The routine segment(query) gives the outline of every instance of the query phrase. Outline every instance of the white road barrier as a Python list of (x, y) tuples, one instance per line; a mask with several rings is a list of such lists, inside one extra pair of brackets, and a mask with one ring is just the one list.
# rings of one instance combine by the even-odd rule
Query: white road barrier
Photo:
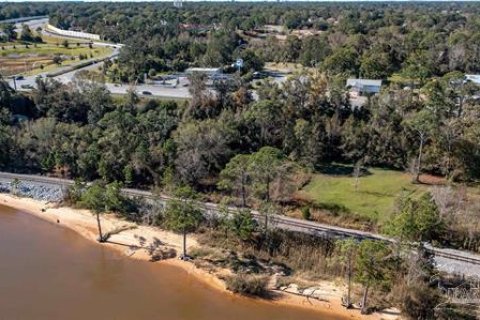
[(67, 30), (60, 29), (51, 25), (52, 24), (47, 24), (46, 29), (48, 31), (53, 33), (70, 37), (85, 39), (96, 40), (100, 40), (100, 36), (101, 35), (84, 32), (75, 31)]

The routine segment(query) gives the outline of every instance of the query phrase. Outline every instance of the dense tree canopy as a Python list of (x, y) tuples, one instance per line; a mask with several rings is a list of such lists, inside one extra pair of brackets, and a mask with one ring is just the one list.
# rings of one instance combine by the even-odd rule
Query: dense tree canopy
[[(480, 177), (480, 116), (478, 112), (478, 85), (464, 80), (465, 72), (476, 72), (477, 64), (475, 41), (480, 25), (476, 21), (477, 5), (473, 3), (431, 4), (442, 10), (434, 11), (422, 4), (314, 4), (232, 3), (226, 4), (188, 3), (182, 10), (163, 3), (141, 3), (135, 6), (118, 3), (68, 3), (60, 8), (52, 4), (46, 5), (52, 22), (64, 28), (78, 27), (112, 40), (127, 43), (116, 62), (107, 64), (104, 70), (112, 81), (130, 81), (143, 72), (153, 75), (183, 65), (208, 66), (215, 62), (228, 67), (235, 57), (242, 57), (248, 69), (258, 70), (268, 61), (296, 61), (311, 69), (302, 70), (280, 83), (267, 79), (249, 82), (247, 74), (235, 75), (231, 82), (217, 81), (212, 84), (201, 74), (191, 75), (189, 88), (192, 98), (183, 103), (141, 98), (133, 91), (121, 98), (111, 96), (103, 83), (78, 79), (67, 86), (49, 78), (39, 79), (37, 89), (28, 94), (15, 91), (0, 80), (0, 169), (13, 171), (49, 174), (92, 181), (100, 178), (106, 183), (117, 181), (128, 187), (168, 189), (173, 184), (188, 185), (197, 191), (234, 197), (237, 204), (247, 207), (271, 207), (296, 202), (295, 193), (308, 179), (308, 175), (335, 163), (359, 164), (411, 171), (416, 184), (422, 172), (440, 176), (451, 182), (476, 182)], [(406, 237), (416, 240), (462, 241), (424, 231), (424, 225), (429, 223), (428, 206), (411, 200), (396, 218), (397, 230), (404, 229)], [(379, 95), (367, 96), (361, 106), (353, 104), (345, 83), (346, 76), (359, 74), (366, 77), (387, 78)], [(410, 221), (409, 211), (424, 209), (426, 221)], [(461, 238), (467, 237), (471, 247), (477, 234), (462, 226)], [(264, 34), (276, 27), (288, 27), (276, 35)]]
[[(217, 3), (201, 3), (189, 2), (179, 9), (168, 3), (139, 3), (134, 6), (122, 3), (65, 3), (60, 6), (51, 2), (44, 6), (5, 5), (0, 8), (0, 17), (11, 18), (30, 15), (49, 14), (51, 23), (61, 28), (76, 28), (99, 34), (107, 40), (128, 44), (122, 50), (119, 61), (109, 72), (120, 81), (131, 81), (150, 71), (184, 70), (188, 65), (226, 67), (241, 57), (248, 61), (244, 71), (259, 68), (265, 62), (298, 62), (307, 67), (317, 66), (334, 73), (343, 73), (370, 78), (386, 78), (397, 75), (406, 81), (423, 81), (432, 76), (442, 76), (449, 72), (456, 71), (471, 73), (480, 72), (480, 51), (477, 44), (480, 37), (479, 5), (471, 2), (415, 3), (322, 3)], [(272, 25), (276, 31), (268, 31)]]

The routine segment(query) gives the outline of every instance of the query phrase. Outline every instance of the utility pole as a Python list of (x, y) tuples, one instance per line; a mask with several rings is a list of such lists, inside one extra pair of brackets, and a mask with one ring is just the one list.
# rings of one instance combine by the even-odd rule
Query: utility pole
[(241, 68), (243, 67), (243, 63), (244, 63), (243, 59), (240, 59), (240, 58), (236, 60), (235, 64), (237, 68), (238, 73), (240, 74), (241, 72)]
[(17, 91), (16, 81), (16, 77), (14, 76), (12, 76), (14, 86), (14, 90)]

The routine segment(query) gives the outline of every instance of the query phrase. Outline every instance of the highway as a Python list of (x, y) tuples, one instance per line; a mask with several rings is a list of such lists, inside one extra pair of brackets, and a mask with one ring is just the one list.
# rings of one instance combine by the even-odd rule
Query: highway
[(26, 23), (26, 22), (34, 20), (39, 21), (43, 19), (47, 19), (49, 17), (45, 15), (46, 16), (37, 16), (23, 17), (11, 19), (0, 20), (0, 24), (6, 24), (13, 23), (15, 24)]
[[(163, 84), (139, 84), (134, 88), (139, 95), (167, 98), (176, 98), (183, 99), (190, 98), (190, 94), (188, 88), (188, 81), (185, 77), (181, 77), (179, 86), (176, 85), (176, 80), (171, 80)], [(38, 77), (45, 78), (53, 72), (43, 72), (33, 76), (24, 76), (23, 80), (18, 80), (8, 79), (9, 85), (14, 88), (20, 91), (29, 91), (36, 88), (36, 80)], [(39, 27), (43, 27), (48, 21), (48, 17), (32, 17), (32, 19), (26, 18), (19, 19), (22, 21), (17, 23), (18, 19), (10, 22), (16, 22), (16, 32), (21, 32), (22, 25), (27, 24), (33, 32)], [(96, 69), (104, 64), (102, 60), (86, 67), (52, 77), (49, 77), (65, 84), (71, 83), (78, 71)], [(124, 85), (109, 83), (104, 84), (110, 92), (114, 94), (126, 94), (131, 87), (130, 85)], [(95, 47), (113, 47), (113, 53), (107, 58), (112, 59), (118, 56), (122, 44), (115, 44), (95, 41), (91, 43)], [(52, 36), (59, 36), (66, 38), (65, 36), (54, 34), (42, 29), (42, 33)], [(70, 70), (73, 65), (58, 68), (55, 72), (63, 70)], [(90, 59), (79, 62), (78, 64), (97, 61), (97, 59)]]
[[(179, 83), (177, 85), (177, 79), (173, 78), (163, 83), (158, 82), (152, 83), (141, 83), (136, 85), (134, 89), (140, 95), (145, 97), (149, 96), (162, 98), (187, 99), (192, 98), (188, 89), (189, 81), (185, 75), (180, 75), (178, 78)], [(44, 25), (49, 22), (47, 17), (32, 17), (31, 20), (25, 21), (29, 18), (22, 18), (22, 22), (16, 23), (17, 32), (21, 32), (21, 28), (22, 24), (27, 24), (33, 32), (39, 27), (43, 28), (42, 33), (54, 37), (69, 38), (62, 35), (58, 35), (49, 31), (45, 30)], [(16, 89), (20, 91), (30, 91), (36, 88), (36, 77), (46, 78), (51, 72), (44, 72), (34, 76), (24, 76), (24, 79), (16, 81)], [(68, 84), (72, 82), (78, 72), (82, 70), (89, 70), (98, 69), (104, 62), (99, 62), (92, 65), (56, 76), (50, 78), (60, 81), (61, 83)], [(128, 90), (132, 89), (132, 85), (124, 84), (105, 83), (106, 88), (113, 94), (126, 94)], [(107, 58), (112, 59), (118, 56), (120, 49), (124, 44), (114, 44), (103, 42), (92, 42), (92, 46), (106, 46), (114, 48), (114, 52)], [(280, 84), (286, 80), (286, 76), (282, 74), (276, 74), (272, 77), (273, 81)], [(9, 78), (9, 83), (12, 88), (15, 88), (14, 80)], [(71, 66), (60, 68), (55, 71), (67, 70), (71, 68)], [(90, 59), (79, 62), (78, 64), (82, 64), (88, 61), (92, 61), (97, 59)], [(252, 94), (255, 100), (259, 98), (254, 90)], [(78, 40), (77, 38), (72, 38), (73, 41)]]
[[(17, 80), (15, 85), (13, 78), (8, 80), (10, 86), (20, 91), (29, 91), (36, 87), (36, 80), (38, 77), (45, 78), (53, 71), (43, 72), (36, 75), (26, 76), (21, 80)], [(17, 22), (15, 25), (17, 33), (21, 32), (22, 26), (23, 24), (27, 24), (33, 32), (39, 27), (43, 28), (46, 23), (48, 23), (48, 18), (43, 17), (39, 19), (34, 17), (30, 20), (24, 20), (29, 18), (23, 18), (22, 22)], [(103, 61), (102, 61), (74, 71), (66, 73), (60, 76), (51, 77), (65, 84), (69, 83), (73, 80), (75, 73), (81, 70), (96, 68), (103, 64)], [(92, 43), (93, 47), (109, 47), (113, 48), (113, 52), (107, 58), (111, 59), (118, 56), (120, 48), (124, 45), (120, 44), (113, 44), (96, 41)], [(71, 65), (58, 68), (55, 72), (66, 70), (70, 70), (73, 66), (86, 63), (87, 62), (94, 62), (99, 59), (87, 59)], [(55, 36), (55, 35), (42, 29), (42, 33), (46, 34), (50, 36)]]
[[(191, 97), (188, 88), (188, 81), (185, 77), (181, 77), (179, 86), (176, 85), (176, 80), (171, 80), (163, 84), (140, 84), (136, 85), (135, 90), (139, 95), (160, 97), (165, 98), (171, 98), (186, 99)], [(52, 71), (37, 74), (33, 76), (24, 76), (23, 80), (18, 80), (8, 79), (9, 85), (14, 88), (20, 91), (29, 91), (36, 88), (36, 79), (40, 77), (45, 79)], [(79, 71), (97, 69), (104, 64), (102, 60), (86, 67), (49, 78), (54, 79), (62, 83), (67, 84), (71, 83)], [(24, 17), (21, 22), (16, 23), (16, 28), (17, 32), (21, 32), (22, 25), (27, 24), (33, 32), (39, 27), (43, 27), (48, 22), (48, 18), (44, 17), (38, 18), (32, 17), (33, 19), (26, 21)], [(128, 90), (132, 88), (130, 85), (125, 85), (109, 83), (105, 83), (106, 88), (113, 94), (126, 94)], [(105, 46), (114, 48), (114, 52), (107, 58), (112, 59), (118, 56), (122, 44), (113, 44), (95, 41), (91, 43), (95, 47)], [(57, 35), (42, 29), (42, 33), (52, 36), (60, 36), (65, 39), (65, 36)], [(60, 68), (55, 71), (70, 70), (73, 65)], [(96, 59), (90, 59), (79, 62), (78, 64), (82, 64), (89, 61), (96, 61)]]
[(20, 34), (22, 29), (22, 25), (24, 24), (28, 25), (31, 31), (35, 32), (38, 27), (42, 28), (47, 22), (48, 24), (48, 17), (43, 17), (39, 18), (35, 17), (31, 17), (31, 19), (25, 20), (19, 20), (21, 21), (15, 23), (15, 31), (19, 34)]
[[(341, 238), (353, 238), (361, 240), (368, 239), (395, 243), (395, 240), (381, 235), (358, 230), (339, 227), (310, 221), (302, 220), (275, 214), (268, 215), (269, 227), (304, 233), (320, 237)], [(466, 276), (477, 276), (480, 272), (480, 255), (464, 251), (452, 249), (438, 248), (426, 244), (426, 247), (435, 253), (435, 259), (438, 270), (450, 273), (462, 274)], [(0, 181), (9, 182), (16, 178), (24, 182), (29, 182), (44, 185), (51, 185), (63, 187), (67, 187), (73, 184), (73, 180), (62, 179), (35, 175), (16, 174), (12, 173), (0, 172)], [(129, 189), (123, 189), (122, 191), (126, 196), (153, 199), (163, 203), (172, 198), (166, 195), (157, 195), (145, 190)], [(210, 202), (199, 203), (207, 216), (217, 215), (219, 211), (218, 205)], [(260, 225), (265, 221), (265, 215), (255, 210), (252, 213)], [(229, 211), (232, 213), (238, 212), (238, 208), (234, 207), (229, 207)]]

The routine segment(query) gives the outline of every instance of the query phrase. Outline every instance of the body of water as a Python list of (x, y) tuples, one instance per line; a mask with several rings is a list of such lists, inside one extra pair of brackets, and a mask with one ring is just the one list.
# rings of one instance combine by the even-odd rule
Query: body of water
[(0, 320), (46, 319), (50, 320), (61, 319), (126, 319), (139, 320), (144, 319), (181, 320), (248, 320), (273, 319), (277, 320), (298, 319), (305, 320), (338, 319), (301, 309), (274, 305), (260, 301), (225, 294), (202, 283), (181, 269), (169, 266), (130, 259), (112, 250), (87, 240), (70, 230), (44, 221), (34, 216), (5, 207), (0, 207)]

